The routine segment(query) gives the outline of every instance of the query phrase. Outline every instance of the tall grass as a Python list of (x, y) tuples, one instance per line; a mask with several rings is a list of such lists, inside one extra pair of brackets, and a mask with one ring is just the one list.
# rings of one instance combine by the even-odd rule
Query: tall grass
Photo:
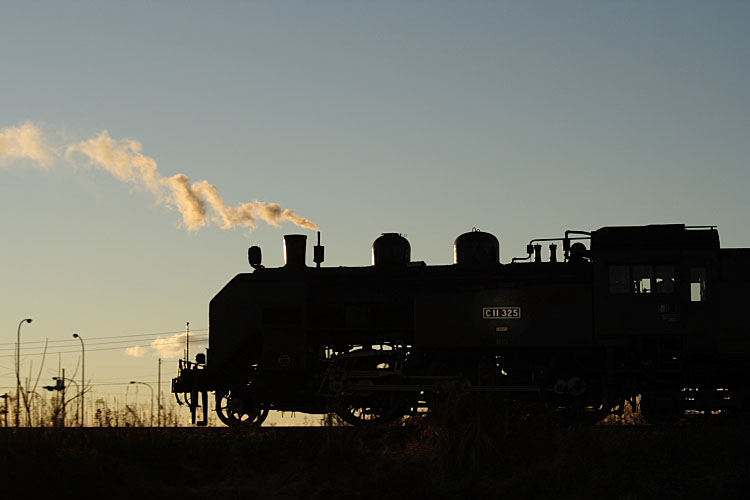
[(0, 431), (0, 470), (34, 496), (61, 493), (86, 496), (167, 498), (370, 499), (452, 499), (456, 498), (521, 499), (583, 499), (744, 498), (750, 486), (750, 423), (742, 422), (707, 421), (668, 427), (606, 425), (569, 427), (531, 418), (475, 395), (463, 395), (452, 401), (444, 399), (428, 416), (405, 419), (393, 425), (356, 428), (335, 425), (313, 428), (272, 428), (249, 431), (215, 428), (150, 429), (146, 428), (27, 429)]
[[(97, 427), (142, 427), (149, 426), (151, 422), (151, 407), (147, 402), (137, 405), (123, 401), (117, 397), (108, 396), (87, 398), (86, 425)], [(68, 401), (64, 409), (58, 394), (49, 395), (42, 393), (34, 393), (33, 398), (29, 398), (28, 411), (21, 403), (19, 415), (19, 423), (21, 427), (74, 427), (80, 425), (80, 404), (76, 404), (77, 400)], [(182, 426), (190, 424), (185, 408), (180, 409), (171, 398), (163, 402), (161, 414), (163, 426)], [(8, 394), (7, 407), (4, 401), (0, 407), (0, 426), (15, 427), (16, 410), (14, 394)], [(157, 409), (154, 408), (153, 424), (157, 426)]]

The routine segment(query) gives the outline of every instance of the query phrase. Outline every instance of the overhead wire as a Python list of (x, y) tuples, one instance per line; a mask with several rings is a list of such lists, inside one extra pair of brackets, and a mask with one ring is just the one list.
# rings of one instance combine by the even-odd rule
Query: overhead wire
[[(86, 347), (85, 352), (103, 351), (126, 349), (132, 347), (154, 347), (153, 344), (132, 344), (122, 346), (90, 349)], [(72, 350), (52, 351), (47, 350), (47, 354), (81, 353), (81, 349), (70, 349)], [(184, 343), (184, 339), (178, 339), (180, 340), (160, 342), (157, 346), (180, 344)], [(208, 336), (192, 337), (189, 339), (195, 342), (203, 342), (208, 340)], [(44, 351), (36, 352), (26, 352), (22, 351), (22, 354), (26, 356), (36, 356), (43, 355)], [(15, 354), (0, 354), (0, 358), (11, 358), (15, 356)], [(69, 346), (63, 346), (60, 348), (64, 349)]]
[[(88, 341), (97, 340), (114, 339), (138, 337), (145, 337), (152, 336), (157, 337), (163, 335), (173, 335), (186, 333), (184, 329), (179, 331), (159, 332), (137, 334), (119, 335), (95, 337), (88, 337), (84, 340)], [(77, 346), (77, 341), (65, 339), (66, 340), (49, 340), (49, 344), (58, 343), (70, 343)], [(47, 341), (41, 340), (43, 341), (24, 341), (20, 342), (21, 346), (33, 344), (43, 344)], [(14, 350), (17, 342), (5, 342), (0, 344), (0, 346), (12, 346)], [(203, 332), (208, 331), (208, 328), (198, 329), (191, 329), (191, 334), (195, 332)], [(5, 350), (4, 348), (0, 348), (0, 350)]]
[[(124, 340), (118, 341), (92, 343), (86, 343), (86, 351), (93, 350), (97, 349), (89, 349), (89, 346), (94, 346), (129, 343), (133, 342), (133, 340)], [(44, 348), (35, 346), (33, 347), (29, 347), (21, 348), (21, 354), (34, 354), (27, 351), (34, 350), (40, 351)], [(78, 345), (74, 344), (69, 345), (55, 346), (60, 349), (73, 348), (78, 348), (73, 350), (79, 351)], [(207, 339), (207, 336), (195, 336), (191, 335), (189, 340), (201, 341)], [(180, 339), (176, 339), (173, 341), (160, 343), (160, 344), (179, 343), (184, 342), (184, 338)], [(0, 348), (0, 352), (15, 351), (13, 348), (6, 348), (4, 349)], [(62, 351), (53, 351), (47, 350), (47, 352), (64, 352)], [(123, 349), (129, 346), (121, 346)], [(114, 350), (121, 347), (113, 347)], [(155, 341), (160, 339), (158, 338), (153, 340)]]

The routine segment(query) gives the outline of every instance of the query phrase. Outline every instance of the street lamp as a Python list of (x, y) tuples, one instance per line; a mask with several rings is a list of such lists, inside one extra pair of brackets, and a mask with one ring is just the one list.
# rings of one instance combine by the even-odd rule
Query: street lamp
[(49, 391), (58, 391), (60, 394), (60, 401), (59, 408), (62, 414), (60, 420), (62, 427), (65, 427), (65, 408), (68, 402), (72, 401), (75, 397), (68, 401), (65, 400), (65, 395), (66, 389), (65, 380), (75, 384), (79, 397), (81, 393), (80, 387), (76, 381), (65, 377), (65, 368), (62, 371), (62, 377), (51, 377), (57, 383), (53, 386), (43, 386), (43, 388)]
[(84, 428), (85, 422), (85, 408), (84, 403), (85, 381), (85, 351), (83, 339), (77, 333), (73, 333), (73, 338), (78, 338), (81, 344), (82, 352), (82, 381), (80, 389), (81, 407), (81, 422), (80, 426)]
[(19, 322), (17, 333), (16, 354), (16, 371), (17, 383), (16, 404), (15, 427), (19, 427), (20, 399), (20, 331), (21, 327), (24, 322), (29, 323), (33, 322), (31, 318), (27, 318)]
[(130, 381), (130, 384), (140, 384), (145, 385), (150, 388), (151, 394), (151, 407), (150, 422), (150, 426), (153, 427), (153, 414), (154, 396), (154, 392), (152, 387), (150, 384), (143, 382), (134, 381)]

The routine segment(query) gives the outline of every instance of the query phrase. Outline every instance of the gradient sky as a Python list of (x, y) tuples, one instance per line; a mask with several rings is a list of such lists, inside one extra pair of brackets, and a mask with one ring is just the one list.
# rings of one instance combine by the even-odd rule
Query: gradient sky
[[(43, 381), (57, 373), (58, 361), (71, 373), (78, 361), (76, 332), (86, 339), (180, 331), (188, 320), (196, 330), (208, 327), (208, 301), (235, 273), (248, 271), (246, 247), (261, 245), (266, 266), (281, 265), (283, 233), (315, 234), (286, 222), (278, 228), (259, 222), (257, 229), (208, 227), (188, 232), (179, 213), (158, 202), (151, 192), (89, 164), (83, 155), (64, 155), (65, 148), (108, 132), (114, 140), (135, 139), (165, 178), (180, 174), (212, 183), (230, 206), (257, 200), (277, 203), (320, 225), (328, 265), (369, 265), (371, 243), (381, 232), (401, 232), (412, 242), (412, 258), (432, 264), (451, 263), (454, 237), (476, 226), (499, 237), (503, 262), (522, 255), (529, 238), (561, 236), (565, 229), (591, 230), (607, 225), (665, 223), (718, 226), (724, 247), (750, 247), (746, 191), (750, 183), (750, 3), (739, 1), (676, 1), (356, 2), (5, 2), (0, 12), (0, 131), (29, 122), (43, 131), (45, 143), (59, 153), (43, 168), (33, 160), (0, 156), (0, 344), (0, 393), (14, 388), (12, 349), (20, 319), (34, 318), (22, 331), (23, 341), (72, 341), (50, 345)], [(142, 358), (127, 357), (122, 350), (95, 351), (92, 340), (85, 375), (95, 384), (121, 384), (133, 379), (155, 383), (157, 362), (150, 347)], [(124, 395), (126, 385), (96, 385), (94, 395)], [(22, 373), (39, 369), (40, 356), (23, 356)], [(164, 380), (176, 373), (176, 359), (164, 361)]]

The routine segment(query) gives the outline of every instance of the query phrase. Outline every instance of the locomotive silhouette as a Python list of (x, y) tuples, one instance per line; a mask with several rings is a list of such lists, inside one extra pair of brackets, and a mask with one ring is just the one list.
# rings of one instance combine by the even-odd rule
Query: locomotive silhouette
[[(372, 267), (321, 267), (324, 251), (319, 239), (313, 250), (315, 267), (306, 266), (306, 235), (285, 235), (285, 266), (273, 269), (262, 266), (260, 247), (250, 247), (248, 257), (254, 272), (238, 274), (211, 300), (208, 353), (180, 361), (178, 377), (171, 384), (179, 402), (189, 404), (193, 423), (206, 426), (209, 392), (215, 392), (217, 417), (229, 426), (261, 425), (271, 410), (324, 414), (334, 412), (351, 425), (377, 422), (428, 411), (442, 395), (452, 391), (494, 393), (500, 401), (574, 422), (597, 422), (639, 395), (641, 413), (651, 423), (675, 422), (686, 410), (743, 412), (749, 407), (750, 328), (745, 308), (750, 304), (750, 249), (721, 249), (716, 227), (674, 224), (603, 228), (590, 232), (568, 230), (562, 238), (534, 239), (527, 245), (527, 256), (501, 265), (497, 237), (477, 230), (460, 235), (454, 242), (454, 265), (432, 265), (411, 261), (409, 241), (397, 233), (386, 233), (374, 240)], [(542, 246), (550, 245), (547, 260), (543, 259)], [(202, 418), (197, 420), (197, 408), (203, 408)]]

